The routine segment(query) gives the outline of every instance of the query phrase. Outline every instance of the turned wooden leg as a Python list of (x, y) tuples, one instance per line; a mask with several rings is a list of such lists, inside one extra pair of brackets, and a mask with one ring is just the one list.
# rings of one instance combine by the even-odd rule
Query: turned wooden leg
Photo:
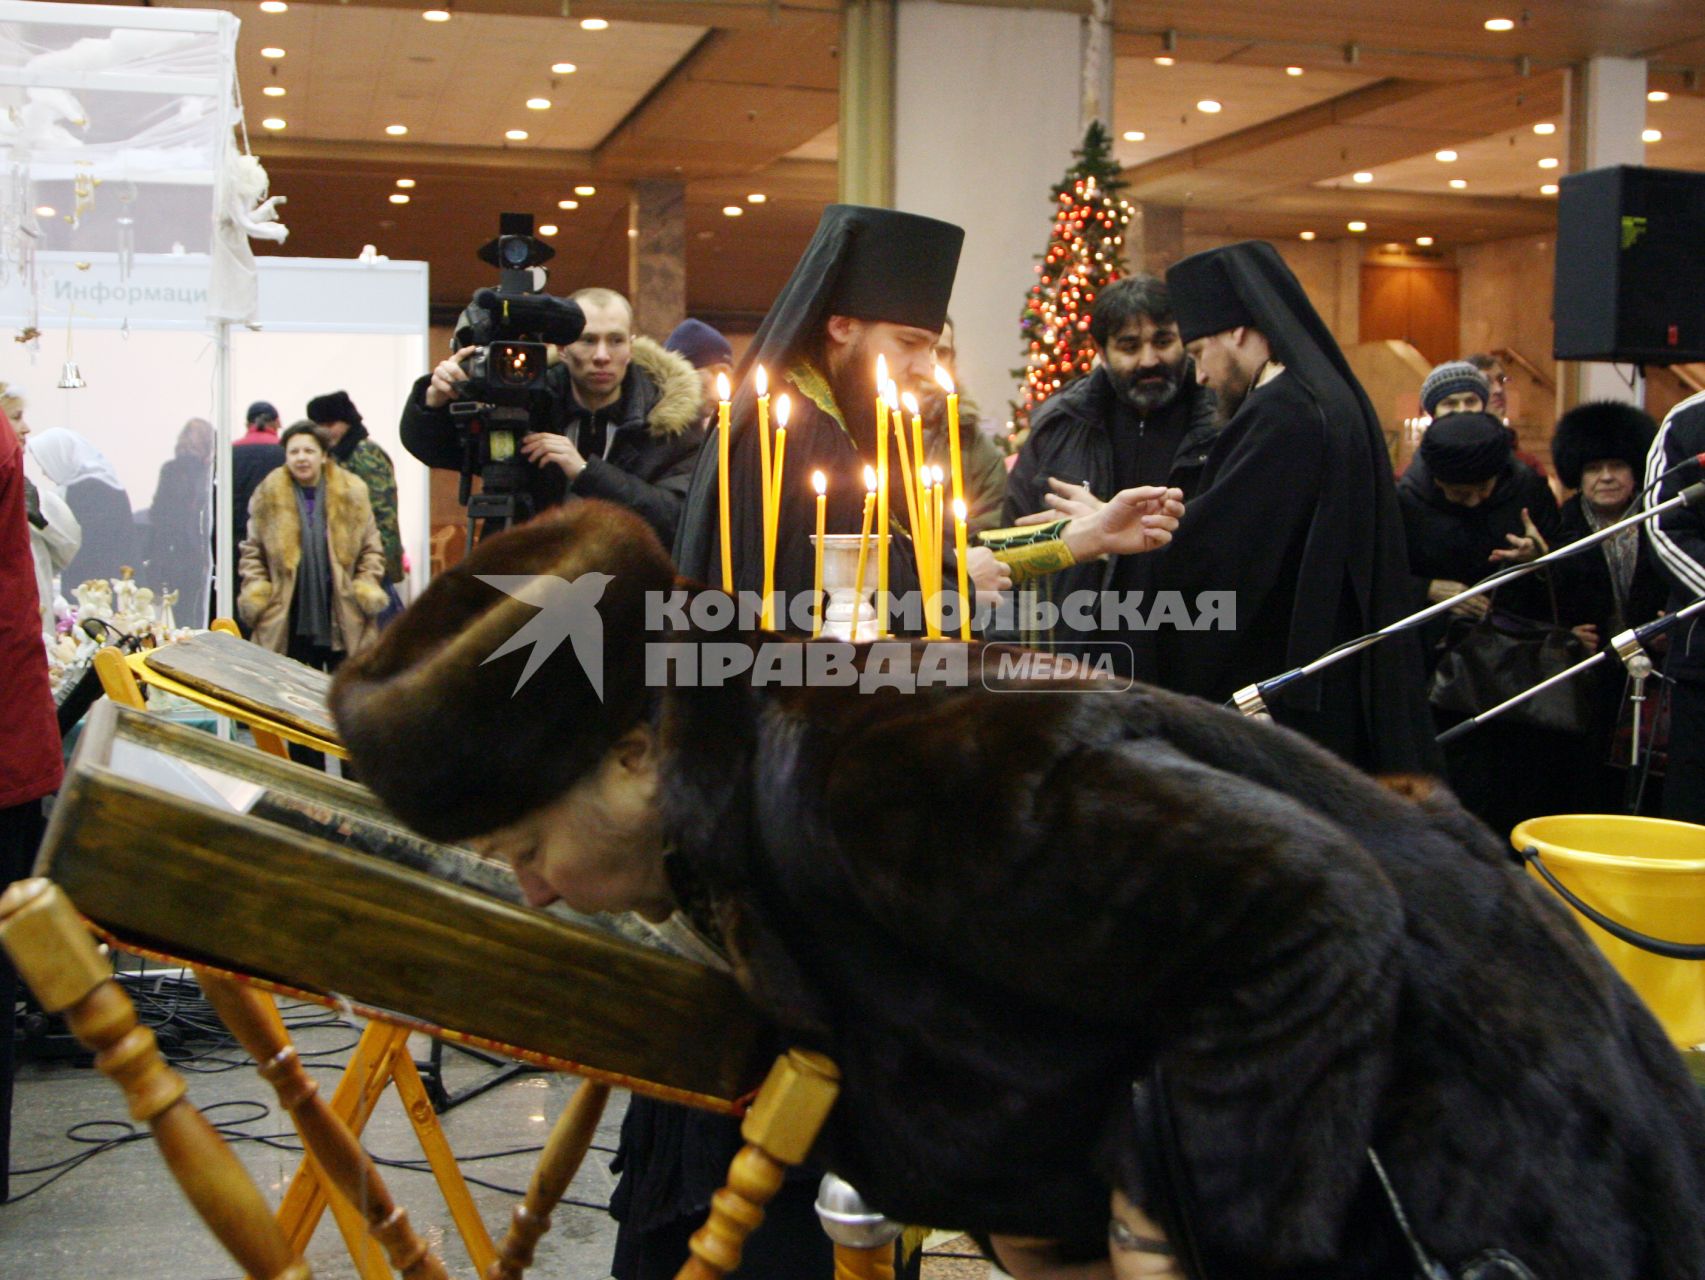
[(307, 1263), (294, 1258), (264, 1198), (225, 1142), (199, 1112), (185, 1100), (186, 1083), (161, 1057), (152, 1030), (138, 1025), (134, 1008), (67, 897), (47, 879), (33, 879), (15, 882), (0, 898), (0, 942), (46, 1012), (64, 1014), (77, 1040), (96, 1053), (95, 1065), (123, 1088), (132, 1118), (149, 1124), (170, 1171), (204, 1222), (249, 1275), (269, 1280), (309, 1280)]
[(535, 1247), (549, 1227), (551, 1214), (578, 1170), (590, 1146), (609, 1097), (609, 1085), (585, 1079), (564, 1108), (549, 1137), (523, 1201), (516, 1206), (497, 1258), (486, 1273), (486, 1280), (520, 1280), (525, 1270), (533, 1263)]
[(890, 1242), (886, 1245), (875, 1248), (857, 1248), (837, 1243), (834, 1247), (834, 1270), (835, 1280), (894, 1280), (894, 1244)]
[(800, 1163), (807, 1156), (839, 1092), (839, 1073), (834, 1064), (820, 1054), (791, 1049), (775, 1062), (741, 1128), (746, 1144), (732, 1162), (727, 1185), (714, 1195), (708, 1220), (689, 1240), (691, 1256), (675, 1280), (719, 1280), (738, 1268), (745, 1241), (763, 1220), (764, 1208), (781, 1187), (788, 1166)]
[(444, 1266), (410, 1224), (406, 1212), (394, 1202), (379, 1171), (351, 1131), (319, 1095), (317, 1083), (306, 1072), (297, 1053), (259, 992), (229, 978), (197, 971), (203, 990), (220, 1018), (258, 1065), (259, 1074), (270, 1084), (326, 1178), (350, 1203), (361, 1209), (371, 1232), (384, 1248), (392, 1266), (408, 1280), (448, 1280)]

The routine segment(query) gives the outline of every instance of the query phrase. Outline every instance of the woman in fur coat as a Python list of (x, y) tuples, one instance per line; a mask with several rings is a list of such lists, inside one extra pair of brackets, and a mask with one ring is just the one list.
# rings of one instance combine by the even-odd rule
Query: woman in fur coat
[(377, 636), (376, 618), (386, 605), (384, 552), (366, 486), (330, 459), (318, 426), (301, 421), (284, 432), (285, 466), (267, 475), (250, 499), (248, 537), (241, 545), (239, 611), (255, 643), (328, 672)]

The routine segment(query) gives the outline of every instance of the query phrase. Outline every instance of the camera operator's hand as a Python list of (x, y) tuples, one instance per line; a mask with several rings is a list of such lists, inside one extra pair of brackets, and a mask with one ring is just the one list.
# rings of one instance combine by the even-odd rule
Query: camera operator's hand
[(478, 349), (474, 346), (467, 346), (455, 352), (453, 356), (437, 365), (434, 369), (430, 382), (424, 394), (425, 407), (434, 409), (441, 408), (453, 400), (460, 398), (459, 384), (467, 379), (467, 375), (461, 366), (462, 359)]
[(579, 476), (586, 466), (586, 462), (574, 443), (567, 436), (546, 432), (535, 432), (523, 437), (519, 451), (530, 461), (540, 467), (552, 464), (560, 466), (571, 482)]

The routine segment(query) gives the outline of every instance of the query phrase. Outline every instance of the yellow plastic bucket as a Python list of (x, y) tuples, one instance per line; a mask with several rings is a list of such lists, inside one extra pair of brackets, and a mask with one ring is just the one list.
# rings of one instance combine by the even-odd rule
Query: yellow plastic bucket
[[(1705, 826), (1676, 821), (1620, 815), (1560, 815), (1530, 819), (1515, 827), (1510, 839), (1516, 850), (1536, 849), (1544, 865), (1568, 891), (1609, 920), (1650, 938), (1681, 945), (1705, 945)], [(1642, 998), (1677, 1045), (1687, 1047), (1705, 1042), (1705, 961), (1676, 959), (1653, 953), (1611, 935), (1576, 910), (1577, 919), (1623, 977)], [(1530, 861), (1529, 873), (1544, 881)]]

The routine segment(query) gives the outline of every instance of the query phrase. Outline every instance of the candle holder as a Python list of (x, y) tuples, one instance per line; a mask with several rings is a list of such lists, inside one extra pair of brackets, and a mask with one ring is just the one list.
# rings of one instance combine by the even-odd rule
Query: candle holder
[[(877, 583), (873, 565), (867, 566), (864, 593), (856, 592), (856, 575), (861, 541), (865, 541), (858, 533), (826, 534), (823, 539), (824, 587), (828, 600), (821, 637), (850, 643), (877, 639), (876, 610), (870, 599)], [(875, 537), (870, 537), (868, 541), (872, 560), (875, 553)], [(812, 542), (814, 547), (818, 538), (813, 533)]]

